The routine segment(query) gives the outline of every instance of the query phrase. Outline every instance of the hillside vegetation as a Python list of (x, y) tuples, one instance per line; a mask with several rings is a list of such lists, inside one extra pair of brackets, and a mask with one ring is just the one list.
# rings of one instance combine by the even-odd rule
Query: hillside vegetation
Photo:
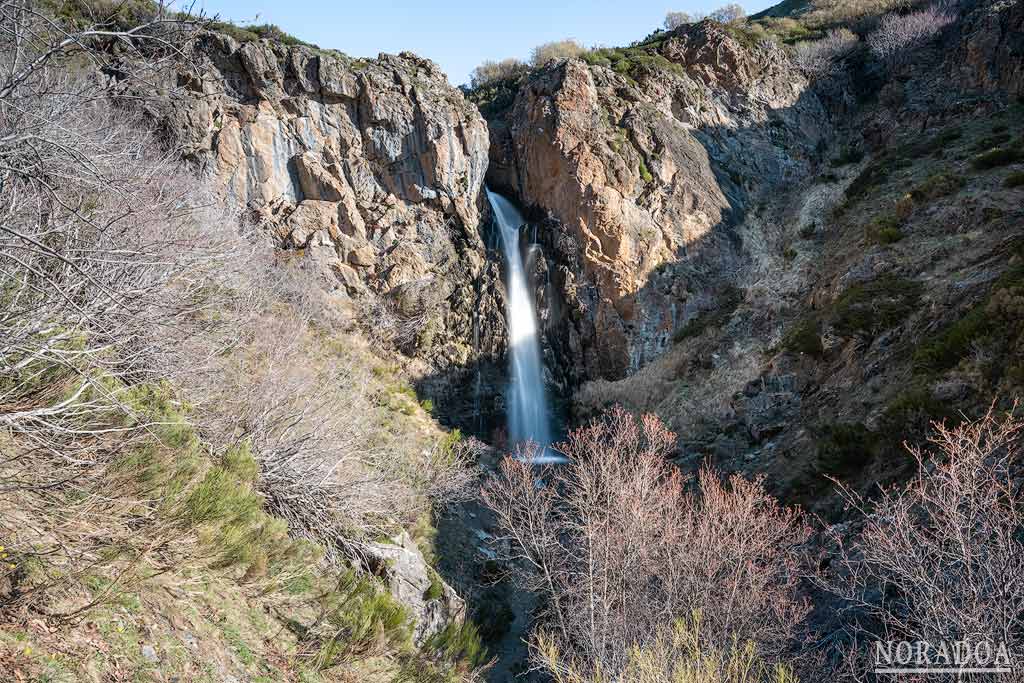
[[(464, 443), (440, 429), (390, 361), (375, 356), (340, 313), (264, 240), (261, 229), (207, 194), (203, 183), (151, 132), (137, 101), (118, 98), (124, 87), (158, 73), (164, 61), (178, 60), (203, 22), (142, 23), (135, 14), (96, 24), (50, 24), (31, 2), (0, 2), (0, 50), (11, 65), (0, 82), (0, 207), (4, 220), (0, 243), (0, 661), (5, 680), (452, 680), (473, 677), (484, 656), (473, 625), (458, 618), (436, 632), (419, 635), (416, 616), (362, 560), (374, 545), (411, 528), (429, 554), (433, 512), (461, 498), (472, 477)], [(122, 78), (112, 83), (96, 77), (112, 58), (118, 60)]]
[[(874, 680), (878, 642), (984, 644), (1024, 663), (1024, 490), (1021, 485), (1024, 373), (1024, 89), (1020, 42), (1024, 3), (1004, 1), (789, 0), (750, 18), (732, 4), (701, 18), (671, 11), (664, 26), (624, 47), (584, 46), (570, 39), (537, 46), (529, 62), (485, 62), (461, 93), (434, 63), (410, 53), (354, 60), (265, 26), (236, 27), (148, 2), (0, 1), (0, 324), (0, 679), (18, 681), (526, 683), (860, 683)], [(506, 442), (507, 347), (501, 255), (492, 248), (484, 181), (516, 198), (533, 225), (523, 233), (548, 384), (569, 422), (554, 451)], [(943, 676), (937, 680), (1020, 680), (1017, 670), (1003, 676)]]

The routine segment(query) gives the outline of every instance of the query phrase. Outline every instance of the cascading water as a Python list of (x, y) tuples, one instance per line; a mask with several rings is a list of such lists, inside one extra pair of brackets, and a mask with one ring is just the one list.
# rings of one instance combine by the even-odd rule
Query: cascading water
[(525, 222), (518, 210), (505, 198), (485, 188), (499, 228), (503, 250), (507, 263), (507, 316), (510, 352), (510, 383), (508, 401), (508, 427), (510, 443), (533, 441), (544, 449), (551, 444), (550, 414), (543, 379), (543, 370), (533, 301), (528, 288), (519, 246), (519, 230)]

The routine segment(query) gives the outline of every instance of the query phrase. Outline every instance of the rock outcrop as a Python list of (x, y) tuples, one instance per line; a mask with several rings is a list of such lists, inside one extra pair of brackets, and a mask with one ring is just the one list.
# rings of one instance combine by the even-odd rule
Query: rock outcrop
[(961, 43), (951, 62), (953, 72), (961, 74), (970, 85), (988, 90), (998, 90), (1019, 96), (1024, 94), (1024, 4), (1017, 2), (980, 2), (975, 11), (968, 16), (962, 31)]
[(774, 44), (744, 45), (719, 24), (707, 22), (685, 26), (633, 50), (635, 63), (610, 67), (573, 59), (530, 78), (496, 130), (507, 130), (507, 141), (492, 140), (492, 153), (506, 153), (495, 165), (494, 183), (510, 184), (525, 204), (539, 208), (559, 222), (550, 252), (560, 261), (555, 274), (571, 323), (562, 333), (566, 354), (576, 376), (616, 378), (631, 374), (664, 351), (675, 332), (717, 299), (715, 274), (723, 274), (738, 256), (733, 228), (753, 200), (781, 184), (800, 178), (828, 126), (824, 110), (781, 48)]
[[(862, 42), (809, 84), (778, 47), (738, 42), (742, 29), (701, 25), (674, 32), (657, 47), (661, 56), (682, 55), (676, 63), (708, 104), (686, 100), (687, 132), (707, 153), (707, 167), (681, 164), (670, 184), (654, 160), (638, 122), (665, 107), (652, 104), (651, 95), (685, 79), (664, 68), (658, 80), (636, 73), (646, 108), (640, 116), (615, 108), (653, 180), (638, 187), (638, 175), (587, 174), (571, 168), (570, 191), (581, 188), (597, 198), (619, 191), (652, 217), (650, 198), (671, 196), (665, 188), (695, 187), (693, 207), (711, 207), (712, 220), (696, 224), (681, 256), (644, 275), (643, 258), (657, 251), (636, 249), (634, 240), (602, 241), (603, 233), (631, 225), (632, 214), (622, 211), (565, 214), (567, 207), (549, 203), (553, 229), (606, 226), (578, 257), (583, 264), (609, 252), (608, 243), (630, 258), (608, 259), (614, 272), (647, 280), (635, 295), (593, 279), (592, 302), (604, 294), (614, 314), (588, 315), (597, 331), (586, 344), (631, 350), (641, 366), (624, 379), (587, 381), (573, 396), (577, 419), (615, 403), (663, 416), (680, 436), (678, 460), (688, 468), (710, 461), (719, 469), (763, 475), (773, 494), (830, 518), (845, 514), (834, 480), (866, 496), (914, 471), (902, 442), (924, 443), (932, 422), (980, 416), (994, 404), (1007, 409), (1024, 390), (1020, 313), (1024, 219), (1020, 199), (1024, 129), (1020, 97), (1022, 3), (980, 0), (950, 6), (951, 22), (883, 59)], [(634, 85), (600, 67), (571, 63), (526, 85), (514, 112), (536, 112), (566, 144), (547, 150), (511, 117), (523, 195), (532, 193), (530, 175), (545, 171), (536, 158), (583, 159), (600, 147), (601, 136), (577, 134), (578, 111), (617, 100), (602, 93), (603, 82), (616, 82), (618, 98)], [(699, 312), (663, 354), (649, 363), (643, 325), (674, 303), (687, 319), (691, 303)], [(557, 268), (572, 261), (549, 249)], [(671, 225), (686, 225), (682, 214)]]
[[(173, 132), (186, 157), (203, 167), (222, 196), (248, 209), (258, 221), (270, 227), (281, 248), (296, 251), (324, 287), (342, 299), (381, 299), (380, 309), (405, 320), (414, 319), (406, 346), (440, 366), (468, 363), (472, 355), (472, 313), (481, 307), (481, 297), (498, 297), (478, 231), (482, 205), (480, 194), (488, 161), (487, 123), (433, 62), (408, 53), (358, 61), (335, 52), (258, 40), (241, 44), (224, 34), (208, 33), (196, 44), (196, 64), (177, 78), (193, 95), (162, 114), (164, 127)], [(500, 298), (490, 306), (500, 311)]]
[(416, 643), (420, 644), (452, 622), (461, 622), (466, 616), (465, 602), (437, 574), (427, 563), (411, 537), (404, 531), (387, 543), (368, 543), (364, 551), (368, 570), (381, 578), (394, 598), (409, 609), (415, 622), (413, 637)]
[[(331, 51), (264, 40), (241, 43), (222, 33), (203, 33), (194, 48), (195, 62), (175, 74), (187, 95), (154, 115), (187, 157), (207, 174), (219, 195), (247, 210), (297, 262), (374, 338), (416, 359), (411, 371), (422, 396), (432, 398), (439, 417), (464, 429), (493, 422), (490, 414), (501, 409), (505, 337), (501, 273), (487, 253), (479, 232), (486, 205), (481, 193), (488, 162), (488, 128), (476, 107), (451, 85), (435, 63), (406, 52), (362, 61)], [(480, 384), (477, 394), (466, 393), (466, 385)]]

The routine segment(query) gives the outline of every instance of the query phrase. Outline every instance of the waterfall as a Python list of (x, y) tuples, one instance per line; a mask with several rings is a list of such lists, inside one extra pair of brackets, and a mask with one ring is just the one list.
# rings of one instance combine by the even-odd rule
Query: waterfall
[(519, 247), (519, 230), (525, 222), (518, 211), (507, 199), (484, 188), (496, 219), (507, 264), (507, 303), (506, 310), (510, 355), (510, 379), (507, 405), (509, 444), (532, 440), (544, 449), (551, 443), (550, 413), (543, 381), (543, 371), (533, 298), (527, 285), (523, 261)]

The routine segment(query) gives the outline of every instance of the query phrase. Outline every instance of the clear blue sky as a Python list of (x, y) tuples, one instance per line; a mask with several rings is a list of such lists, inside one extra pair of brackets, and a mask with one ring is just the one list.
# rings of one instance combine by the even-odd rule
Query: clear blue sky
[[(470, 71), (483, 60), (510, 57), (526, 59), (535, 44), (572, 37), (587, 46), (596, 45), (620, 46), (641, 38), (660, 25), (667, 10), (710, 11), (728, 0), (515, 0), (508, 2), (453, 0), (438, 2), (430, 0), (366, 0), (331, 2), (327, 0), (199, 0), (198, 5), (236, 23), (273, 23), (297, 37), (325, 48), (333, 48), (355, 57), (373, 57), (382, 52), (396, 53), (406, 49), (438, 62), (455, 85), (468, 81)], [(750, 14), (775, 4), (777, 0), (748, 0), (740, 3)]]

